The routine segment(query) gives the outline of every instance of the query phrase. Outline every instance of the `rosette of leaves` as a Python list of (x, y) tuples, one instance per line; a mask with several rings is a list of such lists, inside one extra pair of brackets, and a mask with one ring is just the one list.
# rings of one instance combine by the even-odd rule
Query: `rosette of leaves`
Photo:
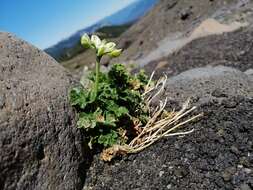
[(101, 73), (99, 69), (102, 56), (107, 55), (114, 57), (119, 56), (122, 50), (114, 48), (117, 46), (112, 42), (107, 42), (94, 35), (90, 38), (86, 33), (81, 39), (82, 45), (87, 48), (91, 48), (95, 50), (97, 59), (96, 64), (96, 71), (89, 74), (89, 79), (92, 83), (90, 90), (81, 85), (73, 88), (70, 92), (70, 99), (71, 105), (75, 107), (78, 112), (79, 117), (77, 124), (78, 128), (84, 129), (88, 135), (90, 149), (94, 145), (102, 145), (102, 147), (107, 148), (116, 144), (123, 145), (136, 136), (135, 125), (136, 121), (141, 122), (145, 125), (148, 115), (146, 110), (144, 101), (141, 95), (144, 90), (144, 88), (148, 81), (148, 78), (143, 71), (136, 75), (131, 75), (127, 70), (123, 64), (114, 64), (108, 73)]

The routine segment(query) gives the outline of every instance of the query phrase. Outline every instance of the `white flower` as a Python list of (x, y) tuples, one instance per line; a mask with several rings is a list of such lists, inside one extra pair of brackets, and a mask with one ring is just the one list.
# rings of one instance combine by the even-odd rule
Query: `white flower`
[(106, 40), (101, 40), (98, 36), (94, 35), (91, 36), (91, 38), (86, 34), (84, 34), (81, 39), (81, 44), (86, 48), (91, 48), (96, 49), (96, 52), (98, 57), (102, 57), (104, 55), (109, 55), (111, 57), (117, 57), (121, 54), (122, 50), (123, 49), (116, 49), (116, 44), (112, 42), (108, 42), (107, 44)]
[(108, 53), (113, 51), (116, 45), (115, 43), (111, 42), (107, 43), (105, 45), (105, 53)]
[(91, 38), (91, 42), (95, 47), (97, 49), (101, 46), (102, 42), (98, 36), (94, 35), (92, 35)]

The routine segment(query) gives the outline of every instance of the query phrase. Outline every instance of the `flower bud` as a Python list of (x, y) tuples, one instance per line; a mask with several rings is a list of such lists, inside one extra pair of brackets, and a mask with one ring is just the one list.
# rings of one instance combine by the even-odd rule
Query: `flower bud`
[(91, 46), (91, 41), (89, 36), (87, 36), (89, 35), (85, 33), (81, 38), (81, 45), (85, 47), (86, 48), (90, 48)]
[(122, 49), (116, 49), (114, 50), (108, 54), (109, 56), (113, 58), (113, 57), (117, 57), (122, 53)]

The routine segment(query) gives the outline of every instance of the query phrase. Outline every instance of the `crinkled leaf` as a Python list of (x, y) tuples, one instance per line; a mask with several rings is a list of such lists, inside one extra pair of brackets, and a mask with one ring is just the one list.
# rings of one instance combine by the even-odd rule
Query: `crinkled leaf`
[(116, 127), (116, 123), (117, 121), (114, 115), (108, 112), (105, 112), (105, 119), (102, 124), (106, 126), (109, 126)]
[(126, 88), (129, 80), (130, 78), (129, 72), (127, 70), (124, 65), (120, 64), (114, 64), (108, 74), (108, 76), (113, 85), (115, 85), (115, 87), (119, 87), (122, 88), (122, 87)]
[(83, 107), (84, 109), (87, 103), (87, 94), (83, 89), (79, 87), (74, 87), (76, 88), (72, 88), (70, 92), (70, 102), (72, 106), (78, 106), (83, 109)]
[(78, 128), (91, 129), (96, 127), (97, 122), (101, 122), (102, 121), (103, 123), (104, 119), (102, 114), (102, 110), (100, 108), (96, 108), (98, 109), (93, 113), (84, 113), (84, 112), (80, 114), (79, 115), (79, 119), (77, 123), (78, 127)]
[(116, 89), (111, 87), (110, 86), (108, 83), (102, 83), (98, 86), (100, 87), (99, 90), (99, 98), (97, 98), (106, 103), (107, 101), (111, 99), (112, 100), (117, 100), (118, 98), (118, 94)]
[(127, 108), (122, 106), (120, 107), (116, 110), (114, 111), (116, 112), (114, 112), (117, 117), (120, 117), (128, 114), (129, 112)]
[(92, 114), (81, 113), (80, 115), (79, 113), (79, 121), (78, 119), (77, 124), (78, 128), (82, 128), (86, 129), (93, 128), (96, 126), (96, 120), (94, 119), (94, 115)]
[(109, 100), (106, 102), (107, 106), (106, 104), (106, 109), (111, 112), (115, 112), (119, 107), (116, 103), (116, 102), (112, 100)]
[(110, 130), (110, 132), (106, 134), (101, 134), (98, 139), (98, 143), (103, 145), (105, 147), (109, 147), (115, 144), (116, 144), (118, 136), (116, 131), (112, 130)]
[(144, 70), (143, 69), (141, 70), (140, 71), (137, 75), (137, 79), (139, 79), (139, 81), (143, 84), (141, 85), (146, 85), (148, 83), (149, 79), (147, 75), (146, 75)]

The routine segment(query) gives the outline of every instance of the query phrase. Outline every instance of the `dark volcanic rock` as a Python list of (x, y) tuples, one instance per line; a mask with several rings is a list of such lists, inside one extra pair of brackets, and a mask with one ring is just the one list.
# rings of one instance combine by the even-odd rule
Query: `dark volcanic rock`
[[(223, 190), (240, 189), (249, 189), (253, 188), (253, 100), (253, 92), (251, 80), (247, 75), (237, 70), (225, 67), (214, 67), (196, 69), (185, 72), (169, 80), (165, 96), (169, 96), (171, 91), (171, 99), (178, 103), (182, 103), (183, 97), (190, 95), (194, 97), (198, 97), (197, 101), (199, 106), (195, 114), (203, 112), (204, 116), (198, 121), (185, 126), (184, 130), (194, 129), (194, 132), (183, 137), (176, 137), (164, 138), (139, 154), (127, 156), (122, 159), (116, 160), (110, 164), (101, 162), (97, 156), (92, 165), (87, 175), (86, 189), (103, 190), (127, 189), (150, 190), (170, 189), (177, 190), (210, 190), (219, 189)], [(175, 94), (183, 93), (182, 97)]]
[(220, 102), (229, 97), (243, 96), (244, 97), (253, 97), (253, 78), (246, 74), (238, 70), (229, 67), (221, 66), (212, 67), (211, 65), (207, 67), (197, 68), (186, 71), (176, 76), (169, 78), (166, 85), (166, 92), (163, 96), (178, 102), (184, 102), (187, 98), (191, 98), (199, 104), (204, 104), (211, 101), (218, 101)]
[(68, 90), (72, 82), (70, 77), (58, 63), (41, 51), (7, 33), (0, 32), (0, 37), (0, 189), (13, 190), (42, 190), (50, 189), (54, 190), (59, 189), (81, 189), (84, 176), (81, 168), (84, 162), (81, 147), (82, 138), (80, 133), (75, 126), (75, 115), (68, 103), (67, 96)]

